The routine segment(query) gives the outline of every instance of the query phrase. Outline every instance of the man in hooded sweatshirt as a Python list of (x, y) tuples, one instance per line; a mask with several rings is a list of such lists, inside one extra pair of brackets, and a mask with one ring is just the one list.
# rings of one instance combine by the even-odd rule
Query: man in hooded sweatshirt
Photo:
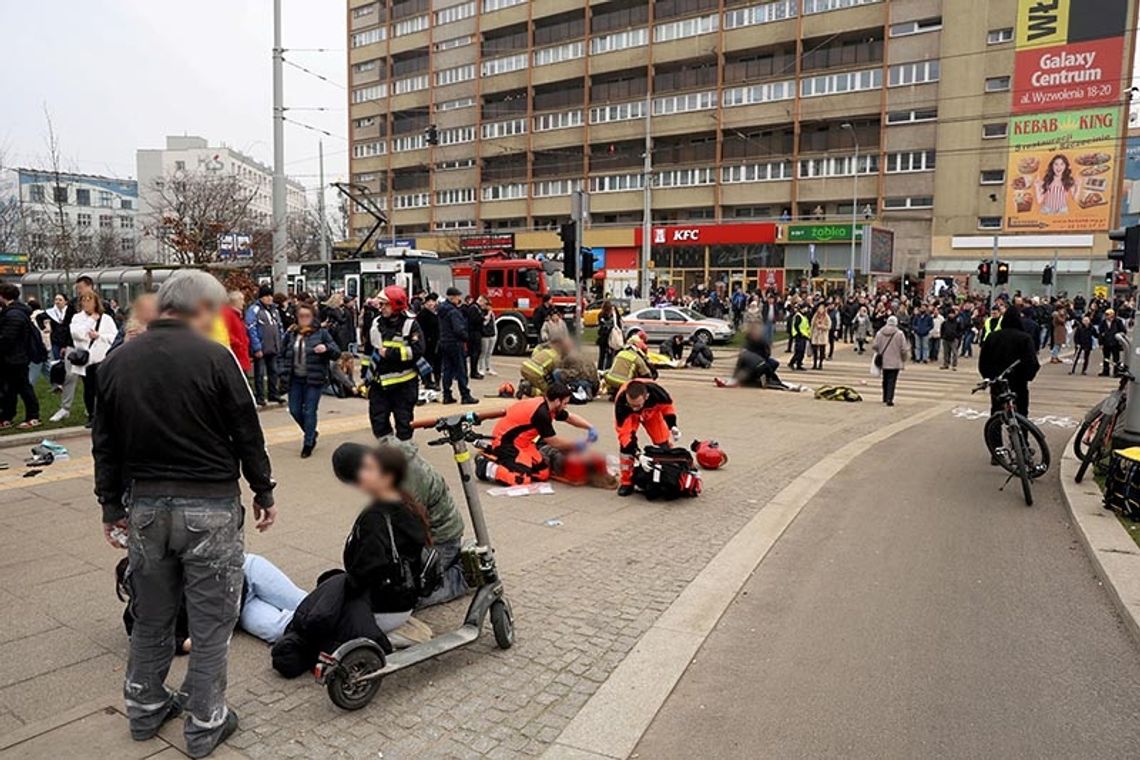
[[(1025, 331), (1022, 321), (1016, 309), (1007, 309), (1001, 319), (1000, 329), (992, 333), (982, 345), (978, 363), (978, 370), (982, 377), (991, 379), (1002, 373), (1015, 362), (1020, 362), (1008, 378), (1010, 387), (1017, 394), (1016, 409), (1021, 414), (1027, 417), (1029, 405), (1029, 384), (1035, 377), (1040, 367), (1037, 355), (1037, 344), (1035, 338)], [(1001, 406), (997, 390), (991, 386), (991, 414), (999, 412)]]

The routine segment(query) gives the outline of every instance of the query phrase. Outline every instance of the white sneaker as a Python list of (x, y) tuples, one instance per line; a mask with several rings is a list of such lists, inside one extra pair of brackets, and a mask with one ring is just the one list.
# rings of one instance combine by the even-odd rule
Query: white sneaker
[(67, 418), (70, 414), (70, 410), (64, 409), (61, 408), (49, 418), (49, 421), (54, 423), (62, 421)]

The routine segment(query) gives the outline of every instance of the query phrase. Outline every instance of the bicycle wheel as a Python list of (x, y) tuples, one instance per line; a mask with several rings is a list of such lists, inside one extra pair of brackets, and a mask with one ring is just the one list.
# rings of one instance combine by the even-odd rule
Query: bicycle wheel
[(1085, 450), (1085, 455), (1082, 459), (1074, 480), (1077, 484), (1081, 482), (1090, 466), (1095, 469), (1097, 464), (1110, 447), (1112, 434), (1116, 423), (1115, 419), (1108, 422), (1103, 415), (1096, 420), (1096, 429), (1088, 440)]
[(1051, 463), (1051, 453), (1046, 438), (1038, 426), (1024, 416), (1017, 414), (1016, 418), (1023, 435), (1023, 451), (1030, 479), (1035, 479), (1043, 475), (1049, 470)]
[(1073, 451), (1077, 458), (1081, 460), (1085, 460), (1087, 449), (1089, 444), (1094, 438), (1104, 415), (1099, 412), (1085, 419), (1079, 427), (1077, 433), (1073, 441)]
[[(1047, 472), (1051, 464), (1051, 454), (1045, 437), (1038, 427), (1024, 416), (1015, 414), (1016, 424), (1023, 434), (1018, 438), (1027, 468), (1028, 477), (1033, 480)], [(1000, 415), (994, 415), (987, 420), (984, 431), (985, 441), (993, 459), (1005, 470), (1014, 475), (1021, 475), (1013, 458), (1015, 453), (1014, 438), (1010, 432), (1012, 423), (1004, 423)]]
[(1015, 421), (1009, 428), (1009, 437), (1012, 443), (1012, 453), (1013, 465), (1021, 483), (1024, 499), (1027, 506), (1032, 506), (1033, 500), (1030, 478), (1030, 467), (1026, 454), (1026, 442), (1024, 432)]

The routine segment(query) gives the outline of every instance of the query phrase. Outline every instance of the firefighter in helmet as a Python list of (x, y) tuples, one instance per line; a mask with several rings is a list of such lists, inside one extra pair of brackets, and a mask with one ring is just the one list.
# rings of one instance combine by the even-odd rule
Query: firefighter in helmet
[(524, 395), (532, 396), (543, 396), (548, 388), (555, 378), (555, 372), (562, 358), (567, 354), (570, 342), (566, 339), (553, 339), (536, 347), (529, 358), (523, 361), (521, 368), (522, 380), (526, 381), (521, 387), (528, 388), (529, 392)]
[(671, 397), (665, 389), (655, 382), (634, 379), (623, 385), (615, 395), (615, 427), (620, 449), (620, 481), (619, 496), (627, 496), (633, 493), (633, 472), (635, 459), (639, 452), (637, 433), (639, 427), (643, 427), (654, 446), (663, 446), (679, 440), (681, 435), (677, 425), (677, 414)]
[(630, 381), (639, 378), (657, 379), (657, 371), (649, 363), (647, 353), (648, 348), (646, 334), (639, 330), (629, 336), (625, 346), (616, 355), (611, 366), (604, 377), (606, 388), (611, 396), (617, 393), (620, 388)]
[(373, 434), (378, 438), (392, 434), (394, 425), (396, 435), (399, 440), (409, 440), (412, 436), (411, 425), (419, 393), (419, 373), (417, 364), (423, 355), (425, 342), (420, 326), (408, 310), (408, 296), (402, 287), (392, 285), (387, 287), (377, 296), (380, 312), (371, 325), (369, 333), (374, 350), (371, 360), (373, 385), (369, 392), (369, 415)]

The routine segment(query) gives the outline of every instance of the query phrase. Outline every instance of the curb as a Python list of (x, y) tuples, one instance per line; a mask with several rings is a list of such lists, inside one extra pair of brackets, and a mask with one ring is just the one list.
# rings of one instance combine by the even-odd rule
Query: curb
[(0, 438), (0, 449), (23, 447), (29, 444), (37, 444), (44, 439), (57, 440), (64, 440), (88, 436), (91, 432), (83, 426), (73, 426), (73, 427), (42, 429), (38, 428), (29, 432), (6, 435)]
[(1080, 462), (1071, 449), (1075, 434), (1067, 443), (1061, 459), (1060, 475), (1065, 504), (1077, 528), (1077, 533), (1097, 575), (1119, 613), (1126, 627), (1136, 642), (1140, 644), (1140, 549), (1114, 514), (1103, 508), (1103, 496), (1091, 476), (1079, 484), (1073, 481)]

